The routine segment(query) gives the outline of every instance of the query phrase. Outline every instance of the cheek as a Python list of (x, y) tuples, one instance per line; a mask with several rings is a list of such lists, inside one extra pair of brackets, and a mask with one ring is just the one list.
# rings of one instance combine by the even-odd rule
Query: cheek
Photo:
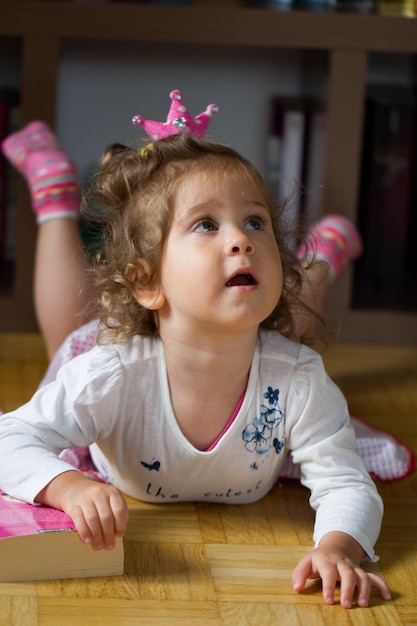
[(187, 289), (194, 288), (199, 275), (201, 280), (201, 272), (197, 272), (197, 265), (194, 259), (192, 259), (185, 253), (179, 249), (175, 254), (167, 254), (164, 259), (161, 275), (161, 285), (169, 300), (177, 294), (183, 293)]

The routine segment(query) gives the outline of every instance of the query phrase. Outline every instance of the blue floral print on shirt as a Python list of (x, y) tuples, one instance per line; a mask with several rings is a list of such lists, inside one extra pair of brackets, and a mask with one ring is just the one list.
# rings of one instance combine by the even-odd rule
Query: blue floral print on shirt
[[(279, 404), (279, 389), (274, 389), (269, 385), (263, 396), (267, 401), (266, 405), (261, 405), (259, 415), (255, 417), (253, 421), (245, 427), (242, 433), (242, 438), (245, 443), (246, 450), (257, 455), (263, 455), (273, 448), (278, 455), (284, 447), (284, 442), (280, 440), (274, 435), (274, 431), (282, 421), (284, 414)], [(253, 469), (257, 469), (256, 464), (252, 464)]]

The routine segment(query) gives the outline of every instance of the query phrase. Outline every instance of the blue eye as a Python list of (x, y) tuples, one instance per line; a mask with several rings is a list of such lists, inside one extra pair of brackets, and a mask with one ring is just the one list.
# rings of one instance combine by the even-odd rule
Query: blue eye
[(210, 232), (215, 230), (215, 226), (213, 222), (213, 221), (206, 219), (200, 221), (197, 225), (195, 229), (195, 232)]
[(246, 228), (249, 230), (262, 230), (264, 225), (264, 219), (262, 218), (256, 217), (252, 217), (246, 224)]

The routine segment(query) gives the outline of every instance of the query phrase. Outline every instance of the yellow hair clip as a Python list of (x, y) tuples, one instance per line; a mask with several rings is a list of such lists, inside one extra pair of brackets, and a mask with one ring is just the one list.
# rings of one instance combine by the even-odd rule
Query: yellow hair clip
[(149, 154), (152, 149), (155, 143), (151, 142), (139, 151), (140, 156), (145, 159), (148, 158)]

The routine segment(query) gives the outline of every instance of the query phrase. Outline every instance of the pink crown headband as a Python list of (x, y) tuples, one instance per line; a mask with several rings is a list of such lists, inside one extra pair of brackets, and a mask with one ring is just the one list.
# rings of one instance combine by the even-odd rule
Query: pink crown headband
[(150, 120), (144, 120), (142, 116), (136, 114), (132, 119), (132, 124), (142, 126), (147, 134), (155, 141), (186, 131), (198, 138), (203, 138), (206, 132), (212, 116), (218, 109), (217, 105), (212, 104), (208, 105), (205, 111), (193, 118), (182, 103), (182, 93), (178, 90), (173, 90), (170, 94), (171, 104), (166, 122), (161, 122)]

